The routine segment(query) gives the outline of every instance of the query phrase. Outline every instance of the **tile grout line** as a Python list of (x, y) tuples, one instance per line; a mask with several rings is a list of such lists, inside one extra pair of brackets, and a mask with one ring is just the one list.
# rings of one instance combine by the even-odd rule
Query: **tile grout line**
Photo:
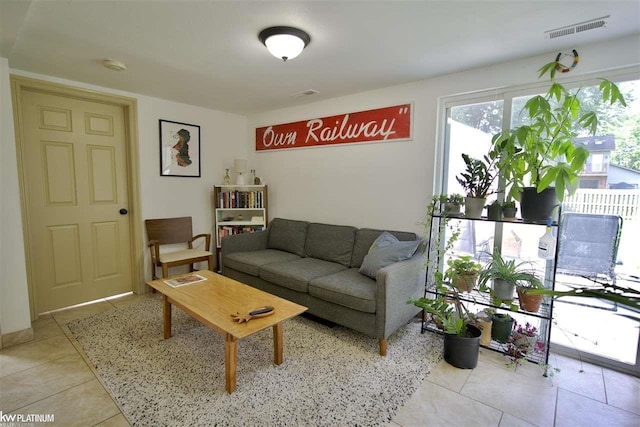
[(67, 391), (71, 389), (82, 385), (85, 384), (94, 380), (94, 378), (93, 378), (82, 382), (58, 391), (52, 394), (42, 398), (29, 403), (14, 410), (10, 411), (10, 413), (15, 413), (29, 406), (37, 403), (59, 394)]
[[(18, 370), (19, 371), (12, 372), (6, 375), (0, 375), (0, 379), (3, 378), (19, 373), (21, 373), (34, 368), (39, 367), (48, 363), (59, 360), (59, 359), (73, 355), (75, 353), (67, 353), (69, 354), (64, 354), (54, 358), (46, 360), (42, 362), (24, 369)], [(45, 339), (49, 339), (58, 337), (57, 334), (56, 336), (42, 339), (37, 341), (41, 341)], [(31, 342), (20, 344), (19, 345), (29, 344), (34, 342), (33, 341), (29, 341)], [(11, 346), (14, 347), (18, 347), (16, 346)]]
[(607, 390), (607, 382), (604, 373), (604, 369), (601, 367), (600, 369), (602, 377), (604, 392), (605, 398), (605, 402), (608, 406), (609, 404), (609, 400)]

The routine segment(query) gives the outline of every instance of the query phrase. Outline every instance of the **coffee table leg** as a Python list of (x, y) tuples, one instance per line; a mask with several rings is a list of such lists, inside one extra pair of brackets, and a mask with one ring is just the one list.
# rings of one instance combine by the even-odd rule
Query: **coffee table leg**
[(171, 338), (172, 334), (171, 327), (171, 315), (172, 307), (166, 295), (163, 295), (163, 319), (164, 339)]
[(234, 392), (236, 388), (236, 379), (237, 357), (237, 338), (229, 334), (225, 334), (225, 363), (226, 385), (226, 391), (230, 394)]
[(282, 322), (280, 322), (273, 326), (274, 351), (274, 364), (278, 365), (282, 364), (283, 360), (283, 327)]

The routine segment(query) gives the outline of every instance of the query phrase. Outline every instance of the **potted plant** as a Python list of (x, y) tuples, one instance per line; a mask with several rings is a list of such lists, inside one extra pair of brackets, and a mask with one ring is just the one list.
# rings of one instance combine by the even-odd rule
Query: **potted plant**
[(489, 193), (496, 176), (496, 163), (498, 160), (498, 151), (493, 150), (487, 155), (483, 156), (483, 159), (476, 159), (471, 157), (467, 154), (461, 154), (466, 166), (466, 170), (456, 177), (457, 182), (463, 187), (466, 193), (465, 206), (465, 216), (469, 218), (480, 218), (485, 204), (485, 198)]
[(461, 208), (464, 204), (464, 200), (463, 196), (457, 193), (455, 193), (446, 197), (444, 204), (444, 209), (447, 214), (451, 216), (456, 216), (461, 214)]
[(509, 314), (503, 313), (494, 313), (492, 316), (492, 326), (491, 335), (492, 339), (498, 342), (503, 343), (507, 343), (511, 334), (514, 322), (514, 320)]
[[(495, 135), (492, 140), (494, 150), (500, 152), (497, 167), (509, 187), (508, 196), (521, 201), (521, 215), (524, 220), (544, 221), (550, 216), (554, 207), (563, 200), (566, 192), (572, 194), (577, 187), (579, 176), (586, 164), (589, 153), (585, 146), (575, 144), (574, 140), (580, 130), (586, 130), (590, 135), (595, 135), (598, 123), (597, 115), (592, 111), (583, 111), (579, 98), (580, 89), (571, 91), (555, 80), (557, 62), (551, 62), (541, 67), (539, 77), (549, 74), (551, 84), (546, 94), (535, 96), (526, 102), (523, 111), (527, 117), (527, 123), (512, 130)], [(602, 79), (599, 88), (602, 95), (602, 101), (612, 104), (617, 102), (626, 107), (625, 101), (617, 86), (609, 80)]]
[(519, 305), (521, 310), (534, 313), (538, 312), (542, 303), (544, 296), (543, 294), (531, 292), (536, 289), (543, 289), (543, 285), (541, 281), (536, 279), (537, 280), (525, 281), (519, 282), (516, 288), (517, 290)]
[(445, 279), (449, 279), (452, 286), (456, 289), (462, 292), (470, 292), (474, 289), (477, 278), (482, 266), (471, 259), (471, 256), (467, 255), (447, 260), (448, 268), (444, 275)]
[[(527, 357), (536, 354), (543, 354), (547, 346), (539, 333), (538, 328), (527, 322), (524, 326), (516, 321), (514, 323), (512, 333), (506, 345), (505, 352), (509, 359), (508, 367), (520, 366), (527, 361)], [(551, 376), (560, 371), (560, 369), (551, 367), (549, 364), (540, 364), (541, 368), (544, 369), (544, 377)]]
[(523, 262), (518, 263), (514, 260), (505, 260), (498, 249), (494, 249), (491, 260), (480, 272), (478, 279), (478, 283), (481, 289), (485, 288), (490, 279), (494, 283), (491, 291), (495, 305), (499, 305), (503, 302), (510, 301), (513, 299), (516, 286), (520, 283), (527, 284), (533, 283), (541, 285), (539, 279), (533, 274), (523, 267), (529, 263)]
[(430, 315), (436, 325), (444, 331), (444, 359), (453, 366), (463, 369), (474, 369), (477, 365), (481, 334), (481, 330), (473, 324), (474, 320), (463, 304), (459, 296), (459, 291), (440, 282), (437, 286), (439, 292), (435, 299), (425, 298), (412, 298), (406, 302), (421, 308)]
[(496, 200), (487, 206), (487, 218), (490, 220), (499, 221), (503, 219), (503, 205), (497, 200)]
[(517, 209), (516, 204), (514, 200), (508, 200), (503, 203), (502, 208), (503, 214), (503, 218), (506, 220), (511, 220), (515, 219), (517, 211)]

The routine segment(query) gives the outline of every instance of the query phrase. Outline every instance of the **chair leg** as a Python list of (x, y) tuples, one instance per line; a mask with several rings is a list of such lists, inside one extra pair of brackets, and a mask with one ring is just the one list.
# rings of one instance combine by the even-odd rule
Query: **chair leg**
[[(152, 262), (151, 264), (152, 280), (157, 280), (158, 278), (156, 275), (156, 267), (153, 261)], [(152, 287), (151, 289), (152, 293), (156, 293), (156, 289)]]
[(214, 268), (213, 255), (210, 255), (208, 259), (208, 269), (211, 271), (215, 271)]
[(168, 266), (166, 264), (162, 264), (162, 277), (164, 278), (168, 277)]
[(379, 338), (379, 354), (382, 356), (386, 356), (387, 352), (387, 339), (381, 338)]

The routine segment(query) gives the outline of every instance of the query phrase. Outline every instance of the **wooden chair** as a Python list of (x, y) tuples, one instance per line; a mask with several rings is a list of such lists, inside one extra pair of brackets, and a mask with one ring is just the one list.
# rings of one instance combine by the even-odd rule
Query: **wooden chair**
[[(211, 234), (200, 234), (193, 237), (192, 226), (192, 217), (181, 217), (179, 218), (155, 219), (144, 220), (149, 240), (149, 248), (151, 256), (151, 260), (152, 278), (157, 280), (156, 271), (157, 266), (162, 268), (162, 278), (168, 277), (168, 269), (171, 267), (190, 264), (190, 271), (194, 271), (192, 263), (207, 261), (209, 270), (213, 271), (213, 254), (210, 250), (211, 240)], [(187, 249), (164, 253), (160, 253), (160, 246), (168, 244), (177, 244), (179, 243), (187, 243)], [(205, 238), (205, 250), (193, 249), (193, 242), (200, 238)]]

